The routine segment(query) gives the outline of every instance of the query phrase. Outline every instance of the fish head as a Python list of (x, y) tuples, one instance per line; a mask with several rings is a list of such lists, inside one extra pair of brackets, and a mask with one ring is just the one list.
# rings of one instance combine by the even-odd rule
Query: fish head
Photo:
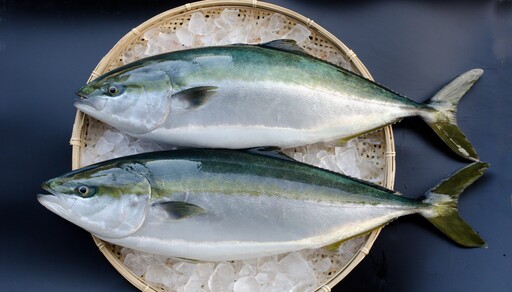
[(165, 71), (156, 69), (151, 70), (142, 66), (133, 68), (113, 71), (97, 78), (79, 89), (76, 94), (81, 97), (74, 102), (75, 107), (86, 114), (129, 134), (136, 135), (147, 133), (155, 129), (164, 122), (170, 110), (172, 86), (170, 78)]
[(49, 210), (69, 221), (102, 238), (120, 238), (128, 236), (138, 230), (144, 222), (150, 207), (151, 189), (149, 181), (144, 173), (146, 168), (141, 164), (135, 163), (127, 163), (120, 165), (113, 164), (103, 165), (99, 164), (86, 167), (47, 181), (42, 184), (42, 188), (46, 190), (51, 194), (38, 195), (38, 201)]

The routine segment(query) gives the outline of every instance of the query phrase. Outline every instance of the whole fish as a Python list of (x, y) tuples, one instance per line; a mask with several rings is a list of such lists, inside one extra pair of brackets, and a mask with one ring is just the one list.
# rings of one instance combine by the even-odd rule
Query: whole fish
[(311, 56), (290, 40), (279, 40), (260, 45), (233, 45), (192, 49), (167, 53), (143, 59), (113, 70), (88, 83), (76, 93), (81, 97), (74, 105), (81, 111), (132, 136), (185, 147), (220, 148), (238, 149), (265, 146), (288, 148), (320, 142), (340, 142), (396, 122), (407, 116), (419, 116), (425, 120), (448, 146), (458, 154), (470, 160), (478, 160), (478, 155), (456, 123), (456, 106), (462, 96), (484, 72), (480, 69), (474, 69), (458, 77), (425, 103), (420, 104), (406, 98), (374, 82), (334, 65)]
[(38, 196), (39, 202), (55, 213), (108, 242), (147, 252), (179, 258), (212, 261), (218, 261), (253, 258), (308, 248), (332, 247), (345, 240), (378, 228), (401, 216), (416, 213), (421, 214), (454, 241), (467, 247), (481, 247), (486, 243), (459, 217), (457, 207), (458, 196), (465, 188), (482, 175), (488, 164), (481, 162), (474, 162), (439, 184), (419, 200), (409, 199), (383, 187), (269, 154), (264, 151), (211, 150), (191, 149), (143, 154), (120, 158), (85, 167), (43, 183), (43, 187), (52, 194)]

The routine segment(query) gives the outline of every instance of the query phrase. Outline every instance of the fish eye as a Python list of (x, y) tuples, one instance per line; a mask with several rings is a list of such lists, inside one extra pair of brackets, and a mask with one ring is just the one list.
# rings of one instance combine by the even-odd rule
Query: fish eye
[(95, 188), (91, 188), (87, 186), (83, 185), (76, 187), (75, 191), (77, 194), (78, 195), (84, 198), (92, 197), (95, 193)]
[(117, 86), (113, 85), (112, 85), (108, 87), (108, 93), (113, 96), (119, 93), (119, 88)]

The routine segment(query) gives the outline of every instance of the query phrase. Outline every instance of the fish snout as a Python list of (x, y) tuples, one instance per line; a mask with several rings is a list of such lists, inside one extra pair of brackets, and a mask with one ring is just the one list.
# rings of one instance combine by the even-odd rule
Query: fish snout
[(41, 184), (41, 188), (48, 192), (52, 193), (52, 191), (51, 184), (52, 180), (47, 180), (49, 181), (46, 181)]
[(94, 90), (90, 85), (86, 85), (78, 89), (75, 93), (76, 95), (80, 97), (80, 99), (88, 99), (91, 94), (92, 94)]

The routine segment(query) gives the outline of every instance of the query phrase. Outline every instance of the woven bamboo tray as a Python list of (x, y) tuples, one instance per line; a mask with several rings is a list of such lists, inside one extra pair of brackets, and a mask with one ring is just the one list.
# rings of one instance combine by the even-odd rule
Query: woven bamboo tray
[[(353, 51), (346, 46), (338, 39), (312, 20), (285, 8), (254, 0), (225, 0), (221, 1), (211, 0), (187, 4), (164, 12), (150, 19), (133, 29), (121, 39), (99, 63), (90, 76), (90, 81), (115, 68), (123, 65), (121, 55), (132, 48), (132, 47), (145, 41), (143, 36), (146, 31), (156, 28), (160, 28), (174, 31), (190, 19), (192, 13), (199, 11), (206, 15), (219, 14), (224, 8), (239, 9), (240, 13), (263, 18), (267, 17), (274, 13), (278, 13), (286, 17), (289, 25), (301, 24), (311, 30), (310, 40), (311, 46), (302, 46), (310, 53), (320, 57), (327, 54), (337, 54), (349, 62), (353, 71), (367, 78), (372, 79), (371, 75)], [(142, 278), (135, 275), (120, 260), (120, 248), (103, 241), (93, 236), (94, 241), (100, 250), (107, 259), (129, 282), (142, 291), (158, 291), (159, 289), (151, 286)], [(384, 162), (380, 166), (384, 174), (383, 186), (392, 189), (394, 184), (395, 168), (395, 157), (393, 136), (391, 126), (388, 126), (379, 131), (383, 138), (384, 143), (377, 154)], [(325, 283), (321, 283), (316, 291), (329, 291), (347, 275), (369, 252), (380, 231), (380, 228), (368, 235), (364, 244), (344, 267), (331, 274)], [(81, 168), (81, 156), (83, 150), (86, 145), (87, 131), (90, 118), (81, 112), (77, 110), (70, 143), (72, 147), (72, 169)]]

